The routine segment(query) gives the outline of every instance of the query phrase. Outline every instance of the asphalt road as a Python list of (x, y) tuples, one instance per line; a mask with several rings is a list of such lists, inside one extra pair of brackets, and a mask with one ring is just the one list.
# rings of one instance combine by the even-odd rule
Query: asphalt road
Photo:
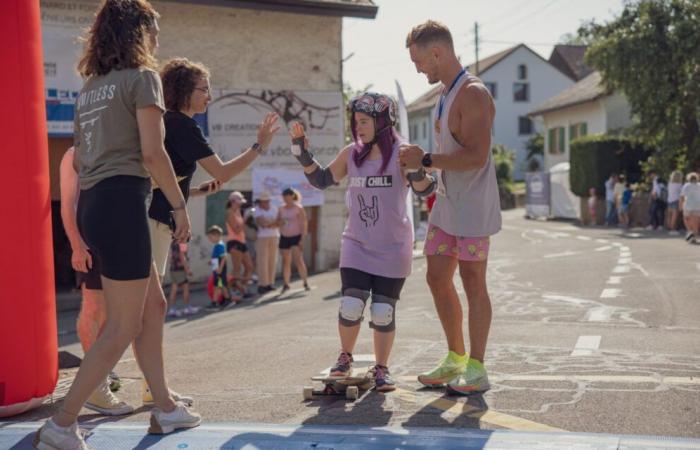
[[(504, 230), (492, 239), (488, 278), (494, 314), (486, 362), (494, 389), (482, 396), (459, 398), (446, 396), (442, 390), (421, 389), (414, 377), (435, 364), (445, 353), (444, 339), (425, 280), (426, 259), (417, 256), (397, 310), (397, 337), (390, 365), (400, 389), (388, 395), (370, 393), (354, 403), (336, 398), (323, 398), (309, 402), (302, 401), (302, 387), (311, 383), (309, 377), (334, 363), (339, 346), (336, 329), (339, 277), (337, 270), (312, 277), (312, 291), (306, 294), (298, 281), (285, 296), (270, 294), (229, 310), (167, 321), (166, 330), (166, 361), (171, 388), (196, 397), (196, 407), (208, 423), (259, 423), (285, 425), (353, 425), (484, 429), (488, 430), (559, 431), (700, 437), (700, 246), (687, 245), (682, 238), (641, 230), (626, 232), (616, 229), (582, 228), (569, 223), (523, 220), (523, 210), (504, 212)], [(125, 382), (119, 396), (140, 407), (140, 374), (129, 351), (115, 369)], [(81, 356), (74, 332), (72, 314), (61, 315), (61, 348)], [(371, 331), (365, 323), (355, 354), (372, 357)], [(55, 402), (13, 420), (31, 421), (46, 418), (56, 409)], [(140, 408), (137, 414), (118, 420), (148, 422), (148, 409)], [(64, 371), (55, 399), (59, 399), (74, 371)], [(84, 411), (83, 422), (95, 424), (109, 420)], [(195, 294), (195, 303), (205, 304), (204, 292)]]

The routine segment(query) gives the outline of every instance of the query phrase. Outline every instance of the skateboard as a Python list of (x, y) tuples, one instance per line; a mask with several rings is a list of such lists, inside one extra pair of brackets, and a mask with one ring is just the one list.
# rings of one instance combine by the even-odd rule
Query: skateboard
[(320, 390), (316, 389), (312, 386), (305, 386), (303, 389), (303, 399), (306, 401), (312, 400), (315, 396), (345, 396), (346, 400), (356, 401), (360, 396), (361, 390), (363, 393), (373, 388), (373, 382), (368, 368), (353, 368), (350, 376), (344, 378), (332, 377), (329, 376), (330, 369), (327, 369), (318, 375), (310, 378), (312, 381), (322, 383), (325, 387)]

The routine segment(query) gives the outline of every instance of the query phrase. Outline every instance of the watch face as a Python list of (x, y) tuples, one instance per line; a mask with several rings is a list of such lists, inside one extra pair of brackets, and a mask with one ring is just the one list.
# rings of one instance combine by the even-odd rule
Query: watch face
[(432, 158), (430, 153), (426, 153), (423, 158), (422, 161), (422, 165), (425, 167), (430, 167), (432, 164)]

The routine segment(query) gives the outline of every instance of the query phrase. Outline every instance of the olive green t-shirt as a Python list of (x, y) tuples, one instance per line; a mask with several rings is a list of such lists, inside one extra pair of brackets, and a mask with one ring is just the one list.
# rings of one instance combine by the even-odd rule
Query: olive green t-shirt
[(160, 77), (155, 71), (145, 68), (134, 69), (114, 70), (103, 76), (94, 76), (87, 79), (76, 102), (74, 125), (75, 154), (81, 189), (88, 189), (104, 179), (120, 175), (127, 175), (148, 178), (149, 174), (143, 164), (140, 140), (136, 114), (137, 109), (153, 105), (165, 111)]

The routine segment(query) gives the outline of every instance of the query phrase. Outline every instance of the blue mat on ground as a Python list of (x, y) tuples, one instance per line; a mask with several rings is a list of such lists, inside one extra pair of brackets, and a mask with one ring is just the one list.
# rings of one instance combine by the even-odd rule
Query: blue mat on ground
[[(646, 436), (620, 436), (605, 434), (555, 432), (527, 432), (504, 430), (482, 430), (443, 428), (407, 428), (389, 427), (377, 428), (354, 426), (235, 424), (210, 424), (164, 436), (146, 435), (147, 427), (143, 424), (110, 423), (91, 428), (87, 425), (82, 428), (92, 431), (86, 442), (95, 450), (146, 449), (301, 449), (366, 449), (370, 450), (435, 448), (446, 449), (557, 449), (700, 449), (700, 439), (692, 439)], [(40, 422), (0, 422), (0, 449), (30, 449), (35, 432), (40, 426)]]

